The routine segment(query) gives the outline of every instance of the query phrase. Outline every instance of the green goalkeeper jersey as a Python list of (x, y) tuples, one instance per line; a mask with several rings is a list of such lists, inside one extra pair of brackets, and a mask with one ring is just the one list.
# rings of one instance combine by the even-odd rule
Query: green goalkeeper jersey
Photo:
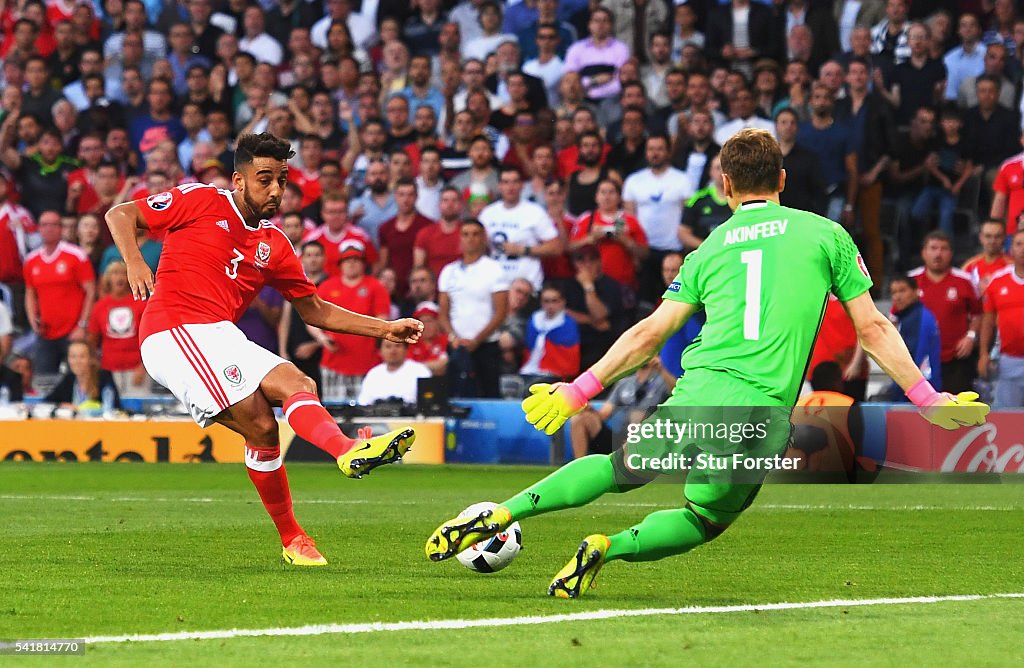
[(850, 235), (839, 225), (821, 216), (763, 201), (743, 203), (728, 220), (713, 231), (700, 247), (687, 256), (677, 277), (664, 294), (664, 299), (703, 306), (707, 319), (698, 338), (682, 353), (683, 370), (705, 369), (729, 374), (788, 406), (795, 404), (830, 291), (844, 302), (863, 294), (873, 285), (862, 259)]

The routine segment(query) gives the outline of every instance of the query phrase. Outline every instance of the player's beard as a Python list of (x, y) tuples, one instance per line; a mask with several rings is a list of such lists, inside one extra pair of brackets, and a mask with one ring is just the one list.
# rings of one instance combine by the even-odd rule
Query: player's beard
[(243, 200), (248, 210), (255, 216), (261, 219), (269, 219), (278, 210), (279, 204), (275, 206), (271, 205), (269, 201), (262, 206), (249, 197), (248, 192), (243, 192)]

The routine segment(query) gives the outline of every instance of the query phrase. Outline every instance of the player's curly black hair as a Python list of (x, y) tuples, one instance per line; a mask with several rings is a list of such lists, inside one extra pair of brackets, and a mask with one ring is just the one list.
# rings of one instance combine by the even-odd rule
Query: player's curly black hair
[(234, 159), (234, 171), (240, 171), (243, 166), (251, 164), (255, 157), (265, 157), (283, 161), (292, 158), (295, 154), (289, 142), (269, 133), (265, 132), (257, 134), (242, 134), (238, 139)]

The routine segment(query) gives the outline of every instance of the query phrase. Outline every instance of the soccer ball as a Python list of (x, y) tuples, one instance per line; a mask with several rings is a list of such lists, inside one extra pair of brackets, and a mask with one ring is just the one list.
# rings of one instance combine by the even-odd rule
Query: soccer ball
[[(520, 551), (522, 546), (521, 528), (518, 522), (513, 522), (505, 531), (471, 546), (457, 555), (457, 560), (464, 566), (474, 571), (482, 573), (490, 573), (500, 571), (509, 565)], [(499, 507), (496, 503), (488, 502), (480, 502), (472, 505), (460, 513), (459, 518), (476, 516), (482, 511)]]

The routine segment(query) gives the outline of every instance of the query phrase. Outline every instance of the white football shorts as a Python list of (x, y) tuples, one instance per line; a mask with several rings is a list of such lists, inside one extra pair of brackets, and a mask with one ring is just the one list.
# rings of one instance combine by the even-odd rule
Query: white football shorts
[(286, 360), (247, 339), (244, 333), (230, 321), (206, 324), (186, 324), (147, 336), (141, 346), (142, 361), (150, 376), (173, 393), (182, 403), (201, 427), (208, 427), (219, 413), (254, 393), (268, 373)]

